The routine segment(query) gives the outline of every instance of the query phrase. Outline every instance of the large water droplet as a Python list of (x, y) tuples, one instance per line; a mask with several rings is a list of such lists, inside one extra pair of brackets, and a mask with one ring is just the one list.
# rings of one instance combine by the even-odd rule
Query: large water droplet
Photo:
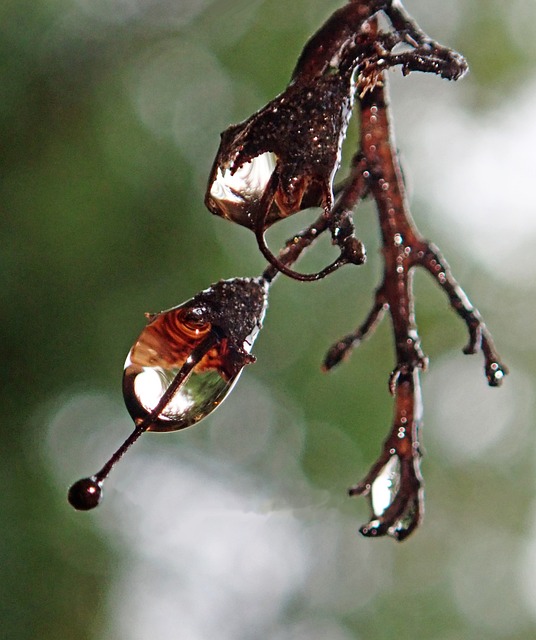
[(266, 311), (269, 282), (262, 278), (236, 278), (218, 282), (177, 307), (149, 316), (149, 321), (127, 356), (123, 378), (123, 392), (126, 405), (136, 425), (133, 431), (97, 473), (74, 483), (69, 490), (68, 499), (72, 506), (79, 510), (90, 510), (98, 505), (102, 497), (102, 485), (115, 465), (145, 431), (173, 431), (185, 428), (199, 421), (221, 404), (236, 382), (244, 366), (254, 360), (250, 352)]
[(372, 483), (370, 495), (372, 511), (376, 517), (381, 516), (391, 504), (396, 496), (400, 486), (400, 461), (397, 455), (392, 455), (391, 457)]
[[(123, 394), (128, 411), (138, 425), (156, 408), (162, 397), (185, 365), (194, 365), (183, 382), (178, 387), (158, 415), (147, 428), (148, 431), (175, 431), (195, 424), (219, 406), (231, 390), (239, 377), (260, 327), (265, 305), (265, 284), (255, 280), (238, 279), (220, 283), (178, 307), (156, 314), (142, 332), (127, 356), (123, 379)], [(246, 311), (242, 308), (251, 298), (258, 307), (251, 318), (244, 318)], [(205, 352), (198, 353), (196, 363), (193, 352), (204, 344), (209, 345)]]

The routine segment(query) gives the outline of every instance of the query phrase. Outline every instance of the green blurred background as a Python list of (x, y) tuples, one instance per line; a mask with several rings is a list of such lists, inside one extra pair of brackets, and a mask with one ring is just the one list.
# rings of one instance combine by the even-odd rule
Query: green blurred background
[[(480, 356), (464, 357), (465, 329), (424, 274), (417, 276), (418, 324), (431, 365), (424, 378), (427, 514), (423, 527), (404, 544), (363, 539), (356, 531), (369, 515), (365, 501), (346, 498), (346, 488), (360, 479), (377, 455), (389, 428), (392, 406), (386, 383), (394, 360), (388, 322), (348, 362), (326, 377), (318, 367), (328, 346), (366, 316), (380, 272), (376, 222), (371, 206), (363, 206), (356, 220), (370, 257), (365, 267), (346, 269), (315, 285), (279, 280), (271, 293), (269, 313), (254, 349), (257, 358), (222, 409), (193, 430), (145, 437), (110, 476), (103, 505), (94, 513), (76, 513), (66, 504), (66, 489), (73, 480), (96, 471), (132, 428), (120, 397), (123, 359), (145, 322), (142, 314), (176, 305), (220, 278), (258, 274), (263, 266), (251, 234), (209, 214), (202, 205), (205, 185), (222, 129), (258, 109), (285, 86), (302, 45), (338, 3), (276, 0), (3, 0), (0, 6), (0, 210), (2, 325), (2, 489), (0, 493), (0, 638), (8, 640), (220, 640), (533, 639), (536, 625), (536, 454), (534, 434), (535, 347), (533, 338), (536, 214), (533, 192), (536, 133), (536, 5), (533, 0), (409, 1), (405, 4), (430, 35), (465, 53), (472, 73), (459, 83), (393, 73), (392, 95), (398, 138), (417, 224), (442, 248), (460, 282), (484, 316), (512, 373), (499, 391), (486, 387)], [(325, 265), (330, 248), (322, 242), (299, 266), (306, 270)], [(307, 213), (270, 234), (272, 247), (307, 220)], [(346, 155), (357, 137), (352, 123)]]

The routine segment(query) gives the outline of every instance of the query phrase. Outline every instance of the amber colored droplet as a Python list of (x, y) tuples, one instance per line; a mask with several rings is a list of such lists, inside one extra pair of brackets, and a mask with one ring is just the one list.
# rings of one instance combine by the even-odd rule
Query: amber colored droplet
[[(212, 298), (204, 302), (202, 294), (180, 306), (153, 316), (149, 324), (142, 332), (129, 353), (125, 365), (123, 381), (123, 394), (128, 411), (137, 424), (144, 420), (154, 409), (183, 366), (189, 362), (192, 352), (212, 335), (214, 344), (195, 365), (192, 370), (159, 414), (148, 427), (148, 431), (175, 431), (195, 424), (219, 406), (233, 387), (246, 363), (264, 312), (264, 284), (257, 280), (236, 279), (213, 287), (206, 295), (211, 296), (218, 286), (223, 300), (229, 299), (229, 307), (218, 299), (218, 312)], [(251, 295), (258, 309), (252, 318), (242, 326), (245, 317), (252, 314), (246, 307), (250, 299), (237, 298), (238, 292), (242, 295), (245, 290)], [(238, 347), (246, 357), (237, 356), (236, 345), (230, 336), (234, 333), (241, 333)]]
[(81, 479), (73, 484), (70, 488), (68, 494), (68, 501), (76, 510), (85, 511), (90, 510), (98, 506), (102, 498), (102, 489), (100, 483), (93, 477)]
[[(128, 355), (124, 372), (123, 390), (126, 406), (135, 422), (140, 422), (155, 408), (166, 390), (173, 381), (193, 351), (212, 328), (204, 327), (196, 333), (183, 319), (184, 310), (179, 309), (166, 312), (157, 317), (142, 333)], [(195, 367), (158, 416), (149, 427), (147, 431), (171, 431), (185, 428), (199, 421), (219, 405), (235, 383), (241, 371), (231, 372), (226, 365), (229, 355), (226, 341), (222, 340), (214, 345)]]

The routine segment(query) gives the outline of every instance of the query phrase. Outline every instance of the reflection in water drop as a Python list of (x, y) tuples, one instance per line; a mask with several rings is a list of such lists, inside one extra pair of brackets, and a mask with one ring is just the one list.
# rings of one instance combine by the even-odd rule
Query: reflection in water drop
[[(148, 431), (166, 431), (182, 429), (193, 424), (209, 413), (220, 404), (238, 379), (240, 372), (229, 380), (225, 379), (217, 369), (205, 372), (192, 372), (187, 380), (174, 395), (153, 425), (149, 426)], [(181, 366), (167, 368), (159, 367), (142, 367), (141, 371), (137, 366), (129, 365), (125, 368), (124, 390), (127, 407), (133, 418), (141, 418), (140, 413), (149, 414), (157, 405), (163, 395), (180, 371)]]
[(370, 493), (372, 510), (375, 516), (381, 516), (390, 505), (394, 499), (399, 489), (400, 483), (400, 461), (397, 455), (393, 455), (378, 475), (372, 484)]
[[(167, 391), (180, 377), (184, 378), (147, 429), (149, 431), (172, 431), (185, 428), (201, 420), (218, 406), (233, 388), (245, 364), (261, 324), (266, 304), (264, 281), (252, 279), (237, 279), (219, 284), (180, 306), (154, 315), (130, 351), (126, 360), (123, 381), (123, 392), (126, 406), (137, 425), (156, 409)], [(192, 369), (184, 377), (184, 367)]]
[(275, 168), (275, 156), (269, 151), (254, 158), (249, 162), (245, 163), (233, 172), (232, 168), (218, 168), (214, 181), (210, 187), (210, 197), (223, 216), (233, 220), (238, 219), (242, 220), (241, 224), (245, 224), (256, 205), (261, 199), (270, 178)]

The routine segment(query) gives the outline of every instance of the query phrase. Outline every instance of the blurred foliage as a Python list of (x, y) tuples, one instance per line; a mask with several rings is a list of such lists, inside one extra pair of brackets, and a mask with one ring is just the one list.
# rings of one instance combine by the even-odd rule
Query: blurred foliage
[[(5, 640), (111, 638), (109, 587), (128, 554), (106, 536), (92, 518), (70, 512), (63, 487), (46, 448), (47, 423), (63, 399), (79, 392), (102, 392), (119, 404), (122, 361), (144, 322), (143, 313), (173, 306), (219, 278), (258, 274), (263, 266), (248, 232), (211, 217), (203, 207), (204, 187), (222, 128), (244, 118), (285, 86), (303, 42), (338, 3), (303, 0), (124, 0), (3, 0), (0, 6), (0, 223), (2, 288), (2, 491), (0, 495), (0, 619)], [(365, 316), (379, 272), (375, 215), (365, 206), (357, 224), (368, 246), (369, 264), (357, 273), (349, 269), (313, 286), (281, 281), (273, 289), (265, 327), (254, 349), (259, 361), (247, 374), (297, 409), (306, 430), (299, 460), (312, 486), (328, 492), (337, 509), (355, 519), (355, 530), (365, 515), (367, 506), (343, 500), (345, 487), (358, 480), (377, 453), (392, 413), (385, 382), (393, 361), (388, 324), (347, 363), (327, 378), (318, 367), (326, 348)], [(389, 551), (392, 562), (382, 592), (365, 608), (338, 617), (353, 638), (490, 638), (531, 639), (534, 611), (502, 602), (503, 622), (487, 629), (460, 601), (474, 587), (485, 590), (474, 563), (467, 561), (463, 595), (456, 599), (446, 577), (463, 569), (445, 564), (467, 535), (479, 547), (475, 531), (502, 530), (504, 545), (496, 548), (513, 567), (518, 561), (519, 538), (528, 535), (534, 486), (533, 437), (511, 419), (513, 452), (508, 462), (442, 460), (439, 447), (429, 445), (425, 465), (429, 511), (423, 530), (404, 546)], [(461, 98), (471, 110), (483, 110), (502, 99), (535, 70), (536, 48), (528, 41), (526, 23), (533, 29), (535, 12), (532, 2), (475, 1), (450, 3), (413, 1), (406, 5), (433, 37), (457, 47), (468, 57), (472, 70)], [(431, 216), (421, 224), (444, 250), (458, 278), (479, 304), (508, 363), (533, 375), (523, 388), (529, 396), (534, 390), (534, 346), (522, 343), (528, 332), (518, 318), (534, 315), (534, 284), (496, 282), (455, 245), (455, 234)], [(459, 367), (470, 367), (470, 376), (482, 376), (480, 361), (461, 359), (465, 333), (441, 296), (424, 277), (417, 278), (419, 327), (434, 370), (454, 349)], [(345, 554), (364, 544), (370, 557), (387, 553), (385, 543), (361, 540), (357, 536), (346, 541)], [(154, 457), (183, 437), (203, 451), (203, 436), (178, 434), (151, 446)], [(111, 451), (121, 436), (91, 425), (103, 451)], [(315, 607), (304, 599), (289, 603), (287, 614), (312, 615)], [(428, 205), (420, 200), (416, 184), (415, 215), (419, 224)], [(304, 259), (304, 269), (326, 262), (322, 254)], [(435, 394), (454, 385), (436, 375)], [(427, 428), (434, 430), (433, 407), (426, 407)], [(78, 475), (88, 474), (99, 461), (95, 456)], [(243, 420), (255, 423), (255, 403)], [(492, 607), (500, 588), (481, 607)], [(516, 614), (515, 629), (503, 624)], [(267, 446), (264, 462), (277, 452)]]

